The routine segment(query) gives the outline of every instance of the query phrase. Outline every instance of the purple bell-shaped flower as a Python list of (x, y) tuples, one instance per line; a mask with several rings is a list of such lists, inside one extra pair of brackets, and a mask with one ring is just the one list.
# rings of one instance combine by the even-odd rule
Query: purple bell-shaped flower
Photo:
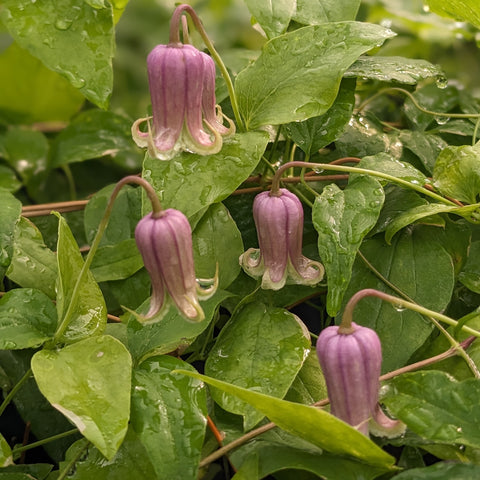
[(135, 235), (137, 246), (143, 258), (145, 266), (150, 275), (152, 284), (152, 294), (150, 308), (146, 316), (140, 319), (145, 324), (150, 319), (158, 321), (167, 310), (168, 298), (172, 301), (184, 317), (191, 321), (198, 322), (204, 319), (204, 313), (199, 303), (199, 297), (205, 299), (214, 294), (217, 286), (216, 278), (211, 281), (212, 287), (205, 289), (201, 287), (201, 282), (195, 277), (191, 228), (188, 220), (182, 212), (174, 209), (166, 209), (155, 216), (151, 213), (142, 218), (137, 225)]
[[(215, 104), (215, 65), (212, 58), (191, 45), (179, 43), (171, 43), (167, 45), (158, 45), (148, 54), (147, 65), (152, 107), (152, 117), (139, 119), (132, 125), (132, 137), (139, 147), (147, 147), (150, 157), (166, 160), (173, 158), (178, 152), (185, 150), (203, 155), (218, 153), (222, 146), (223, 141), (222, 137), (234, 133), (235, 127), (232, 121), (228, 119), (229, 127), (223, 126), (223, 115), (219, 106)], [(139, 128), (146, 121), (148, 130), (144, 132)], [(153, 118), (153, 126), (149, 123)]]
[(324, 273), (324, 268), (321, 263), (311, 260), (302, 255), (302, 245), (304, 216), (301, 202), (295, 195), (286, 189), (279, 189), (278, 194), (273, 195), (269, 192), (263, 192), (256, 196), (253, 207), (253, 213), (260, 249), (251, 248), (241, 255), (239, 261), (246, 273), (255, 278), (262, 277), (262, 288), (267, 289), (279, 290), (287, 283), (314, 285), (322, 280)]
[(316, 349), (320, 364), (325, 378), (332, 414), (358, 429), (361, 433), (368, 435), (370, 427), (376, 435), (396, 436), (404, 430), (404, 426), (401, 422), (391, 419), (385, 415), (378, 402), (379, 396), (381, 366), (382, 360), (381, 343), (375, 331), (369, 328), (358, 325), (352, 322), (349, 328), (334, 326), (328, 327), (322, 331), (317, 341)]

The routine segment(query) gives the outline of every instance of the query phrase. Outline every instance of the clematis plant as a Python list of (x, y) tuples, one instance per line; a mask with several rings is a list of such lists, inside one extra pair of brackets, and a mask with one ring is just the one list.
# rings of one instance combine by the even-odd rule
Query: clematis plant
[[(351, 321), (352, 302), (346, 309), (340, 325), (327, 327), (320, 333), (316, 346), (317, 355), (325, 378), (332, 414), (356, 428), (362, 433), (367, 435), (371, 432), (377, 435), (393, 437), (405, 431), (405, 426), (402, 422), (389, 418), (383, 411), (379, 403), (380, 378), (382, 359), (382, 353), (380, 340), (376, 332), (372, 329), (358, 325)], [(352, 297), (351, 301), (356, 302), (359, 297)]]
[(145, 317), (141, 318), (143, 323), (150, 321), (159, 321), (168, 309), (169, 299), (173, 302), (183, 316), (188, 320), (198, 322), (204, 319), (204, 313), (199, 303), (199, 298), (206, 299), (215, 293), (217, 285), (216, 278), (211, 280), (212, 286), (206, 289), (201, 288), (202, 282), (196, 279), (194, 267), (191, 227), (188, 220), (182, 212), (174, 209), (168, 209), (150, 213), (140, 220), (136, 227), (135, 234), (136, 243), (144, 261), (145, 266), (150, 275), (152, 284), (152, 294), (150, 308)]
[(275, 192), (263, 192), (256, 196), (253, 207), (253, 213), (260, 249), (251, 248), (239, 257), (239, 261), (246, 273), (255, 278), (262, 277), (262, 289), (280, 290), (287, 282), (308, 285), (314, 285), (322, 280), (324, 273), (323, 265), (302, 255), (302, 245), (304, 216), (301, 202), (295, 195), (286, 189), (282, 188)]
[[(187, 5), (179, 5), (172, 16), (170, 32), (170, 41), (168, 45), (157, 45), (147, 57), (147, 66), (153, 116), (137, 120), (132, 127), (132, 137), (139, 147), (147, 147), (150, 156), (162, 160), (169, 160), (179, 152), (184, 150), (203, 155), (218, 153), (222, 147), (223, 137), (235, 133), (235, 124), (224, 115), (215, 98), (215, 64), (212, 58), (191, 45), (181, 43), (179, 36), (179, 19), (184, 10), (188, 11), (203, 34), (203, 29), (193, 9)], [(140, 130), (140, 125), (147, 122), (147, 132)], [(223, 125), (223, 119), (227, 119), (228, 127)]]

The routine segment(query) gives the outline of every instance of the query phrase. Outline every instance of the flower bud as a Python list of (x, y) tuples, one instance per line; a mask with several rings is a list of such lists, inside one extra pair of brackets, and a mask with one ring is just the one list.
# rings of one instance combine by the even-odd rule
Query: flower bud
[(308, 285), (315, 285), (323, 279), (324, 269), (321, 263), (308, 259), (302, 255), (302, 245), (304, 216), (301, 202), (295, 195), (286, 189), (280, 189), (277, 195), (273, 195), (269, 192), (263, 192), (256, 196), (253, 207), (253, 214), (258, 236), (259, 249), (250, 248), (240, 258), (240, 263), (246, 272), (253, 277), (262, 277), (262, 288), (277, 290), (281, 289), (288, 280), (292, 283)]
[(328, 327), (322, 331), (317, 341), (316, 350), (325, 379), (331, 408), (331, 413), (342, 420), (358, 429), (361, 433), (368, 435), (370, 427), (374, 434), (384, 436), (397, 436), (405, 430), (405, 425), (400, 421), (391, 419), (385, 414), (378, 403), (379, 395), (382, 358), (381, 343), (375, 331), (369, 328), (357, 325), (352, 321), (351, 328), (347, 329), (337, 326)]
[(328, 327), (322, 331), (317, 341), (317, 354), (325, 377), (332, 414), (355, 427), (362, 433), (368, 436), (368, 422), (376, 408), (379, 395), (379, 378), (381, 370), (382, 357), (380, 340), (374, 330), (352, 323), (353, 333), (339, 333), (339, 326)]
[(156, 321), (160, 320), (162, 311), (166, 313), (169, 298), (174, 303), (182, 315), (189, 320), (197, 322), (203, 320), (204, 314), (197, 297), (208, 298), (216, 291), (216, 284), (207, 290), (202, 290), (197, 282), (194, 267), (191, 227), (188, 220), (182, 212), (174, 209), (168, 209), (163, 211), (156, 217), (151, 213), (141, 219), (137, 225), (135, 232), (136, 243), (144, 261), (145, 266), (151, 277), (152, 287), (151, 305), (145, 319), (155, 317)]
[[(139, 147), (148, 147), (149, 156), (163, 160), (172, 159), (181, 149), (204, 155), (216, 153), (222, 148), (222, 136), (234, 133), (234, 124), (229, 119), (229, 128), (223, 126), (223, 116), (219, 107), (215, 105), (215, 65), (212, 58), (191, 45), (178, 43), (171, 43), (167, 45), (158, 45), (148, 54), (147, 63), (152, 109), (153, 127), (149, 124), (150, 117), (137, 120), (132, 127), (133, 138)], [(139, 127), (144, 121), (148, 121), (148, 132), (141, 132)]]

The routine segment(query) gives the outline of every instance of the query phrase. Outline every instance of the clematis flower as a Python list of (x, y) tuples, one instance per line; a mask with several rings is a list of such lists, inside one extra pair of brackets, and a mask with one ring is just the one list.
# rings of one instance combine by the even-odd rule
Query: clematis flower
[(210, 282), (214, 284), (206, 290), (201, 287), (202, 281), (196, 279), (194, 268), (191, 228), (187, 219), (183, 213), (174, 209), (168, 209), (155, 216), (151, 213), (140, 220), (135, 231), (135, 239), (146, 268), (150, 275), (152, 284), (152, 294), (150, 308), (145, 317), (140, 320), (146, 323), (151, 319), (158, 321), (167, 310), (169, 299), (173, 302), (183, 316), (190, 321), (198, 322), (204, 319), (204, 313), (199, 303), (199, 297), (203, 299), (209, 298), (217, 290), (216, 278)]
[(311, 260), (302, 255), (302, 245), (304, 216), (301, 202), (295, 195), (286, 189), (279, 189), (278, 193), (273, 195), (269, 192), (263, 192), (256, 196), (253, 207), (253, 213), (260, 249), (251, 248), (241, 255), (239, 261), (246, 273), (253, 277), (262, 277), (262, 288), (277, 290), (281, 289), (287, 281), (298, 284), (313, 285), (321, 281), (324, 274), (324, 268), (321, 263)]
[(369, 428), (376, 434), (386, 436), (395, 436), (403, 432), (405, 428), (404, 424), (385, 415), (378, 402), (379, 396), (381, 366), (382, 360), (381, 343), (375, 331), (369, 328), (357, 325), (352, 321), (351, 328), (346, 331), (338, 326), (328, 327), (322, 331), (317, 341), (317, 353), (324, 375), (331, 407), (331, 413), (342, 420), (358, 429), (362, 433), (368, 436)]
[[(132, 137), (139, 147), (148, 147), (148, 152), (151, 157), (166, 160), (173, 158), (178, 152), (185, 150), (203, 155), (218, 153), (222, 147), (223, 137), (234, 133), (235, 127), (232, 121), (227, 119), (229, 127), (223, 125), (224, 116), (219, 106), (215, 104), (215, 64), (211, 57), (191, 45), (174, 42), (167, 45), (158, 45), (148, 54), (147, 65), (153, 117), (141, 118), (132, 125)], [(147, 132), (141, 131), (139, 125), (147, 121)]]

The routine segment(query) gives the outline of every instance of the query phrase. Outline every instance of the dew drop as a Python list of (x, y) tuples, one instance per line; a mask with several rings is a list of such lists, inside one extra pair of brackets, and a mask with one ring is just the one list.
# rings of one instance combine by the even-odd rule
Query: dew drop
[(395, 310), (398, 312), (401, 312), (405, 311), (406, 308), (402, 305), (400, 304), (396, 304), (394, 305), (393, 305)]
[(422, 9), (425, 13), (429, 13), (430, 12), (430, 8), (429, 6), (425, 4), (426, 5), (423, 5)]
[(443, 116), (435, 116), (435, 121), (436, 121), (438, 125), (445, 125), (450, 119), (449, 117)]
[(71, 26), (73, 22), (72, 20), (68, 19), (58, 19), (54, 24), (56, 29), (63, 31), (68, 30)]
[(386, 19), (382, 19), (380, 22), (380, 25), (385, 28), (390, 29), (392, 25), (392, 20), (387, 18)]

